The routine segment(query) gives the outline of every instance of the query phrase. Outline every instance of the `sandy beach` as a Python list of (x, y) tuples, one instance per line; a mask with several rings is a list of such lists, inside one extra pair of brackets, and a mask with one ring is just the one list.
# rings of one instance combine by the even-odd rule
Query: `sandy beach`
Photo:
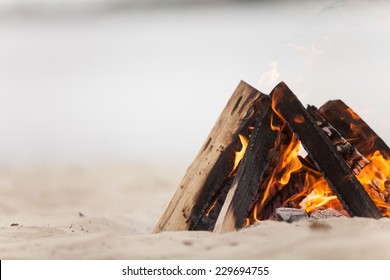
[(185, 170), (181, 168), (167, 167), (137, 166), (124, 163), (112, 163), (87, 166), (24, 168), (0, 168), (0, 259), (390, 259), (390, 220), (386, 219), (377, 220), (356, 218), (336, 218), (318, 221), (303, 221), (290, 224), (282, 222), (267, 221), (239, 231), (220, 235), (207, 232), (167, 232), (159, 234), (149, 234), (175, 190)]
[(178, 1), (133, 1), (6, 0), (0, 7), (0, 259), (390, 259), (390, 219), (334, 218), (320, 221), (308, 220), (290, 224), (282, 222), (266, 221), (236, 232), (219, 235), (208, 232), (169, 232), (150, 234), (186, 172), (240, 80), (245, 81), (266, 94), (279, 82), (284, 80), (304, 104), (320, 106), (329, 100), (341, 99), (357, 112), (386, 142), (390, 144), (390, 127), (387, 118), (390, 97), (387, 83), (390, 71), (390, 2), (361, 0), (331, 1), (211, 1), (184, 1), (192, 4), (181, 5)]

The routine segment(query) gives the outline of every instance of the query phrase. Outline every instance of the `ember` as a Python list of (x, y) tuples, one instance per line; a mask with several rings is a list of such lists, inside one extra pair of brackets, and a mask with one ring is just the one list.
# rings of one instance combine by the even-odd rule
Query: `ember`
[[(241, 81), (203, 147), (191, 166), (174, 196), (155, 228), (155, 232), (170, 230), (207, 230), (217, 232), (224, 232), (238, 229), (260, 221), (282, 216), (300, 218), (312, 215), (315, 219), (321, 217), (354, 216), (377, 218), (390, 216), (390, 149), (383, 141), (360, 117), (356, 112), (340, 101), (329, 101), (319, 109), (309, 105), (306, 110), (297, 98), (283, 82), (276, 86), (269, 96), (262, 93)], [(307, 156), (303, 158), (298, 154), (301, 144), (307, 152)], [(292, 209), (300, 209), (305, 215)]]

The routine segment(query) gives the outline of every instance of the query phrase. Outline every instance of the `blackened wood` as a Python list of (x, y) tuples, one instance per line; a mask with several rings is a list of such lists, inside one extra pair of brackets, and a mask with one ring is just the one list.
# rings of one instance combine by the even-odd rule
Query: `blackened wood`
[(271, 129), (271, 118), (274, 122), (278, 118), (273, 112), (269, 103), (268, 109), (261, 121), (255, 128), (251, 138), (249, 144), (231, 188), (227, 196), (217, 221), (214, 232), (221, 233), (235, 230), (243, 227), (250, 210), (252, 207), (258, 193), (260, 184), (266, 179), (264, 175), (276, 151), (276, 141), (280, 131)]
[(250, 118), (245, 121), (243, 121), (241, 126), (233, 136), (232, 142), (228, 145), (212, 168), (201, 191), (191, 212), (189, 228), (191, 230), (206, 230), (211, 231), (213, 230), (217, 219), (227, 194), (232, 184), (234, 177), (237, 172), (237, 167), (234, 172), (235, 153), (243, 148), (238, 135), (242, 135), (248, 140), (252, 134), (253, 127), (260, 121), (264, 114), (266, 109), (260, 107), (257, 105), (266, 106), (270, 104), (270, 100), (265, 98), (262, 103), (256, 104), (254, 111), (249, 113)]
[(324, 104), (319, 110), (322, 116), (345, 138), (360, 152), (366, 157), (370, 156), (378, 149), (386, 159), (390, 159), (390, 149), (386, 144), (366, 122), (355, 112), (342, 101), (340, 100), (332, 100)]
[[(371, 165), (365, 169), (371, 162), (367, 159), (353, 146), (330, 124), (322, 117), (317, 109), (313, 106), (308, 106), (307, 110), (316, 121), (318, 126), (322, 129), (332, 142), (347, 164), (352, 170), (355, 175), (363, 174), (361, 175), (372, 177), (369, 181), (367, 190), (371, 197), (374, 196), (386, 204), (390, 203), (390, 179), (376, 167)], [(383, 192), (379, 190), (383, 188)], [(368, 175), (367, 172), (371, 172)], [(384, 210), (387, 211), (386, 207)]]
[(274, 88), (271, 94), (272, 100), (276, 110), (286, 120), (288, 124), (300, 139), (302, 144), (317, 167), (323, 174), (326, 180), (345, 208), (351, 216), (367, 217), (374, 218), (380, 218), (381, 214), (363, 187), (353, 174), (352, 172), (330, 140), (325, 134), (317, 125), (315, 121), (306, 110), (298, 99), (288, 87), (282, 82)]
[(308, 111), (315, 120), (317, 124), (325, 133), (329, 138), (340, 154), (346, 162), (351, 169), (355, 175), (358, 175), (364, 167), (368, 165), (371, 162), (368, 160), (353, 146), (330, 124), (322, 117), (316, 107), (312, 106), (308, 106), (307, 109)]
[[(205, 193), (211, 193), (211, 198), (219, 192), (223, 193), (215, 185), (205, 182), (212, 180), (209, 173), (220, 174), (213, 179), (216, 185), (225, 179), (229, 167), (232, 167), (234, 152), (230, 155), (224, 151), (233, 142), (237, 143), (238, 139), (238, 133), (243, 132), (249, 128), (249, 122), (256, 113), (263, 110), (264, 102), (269, 102), (269, 97), (242, 81), (241, 81), (226, 106), (198, 154), (184, 176), (172, 199), (153, 230), (153, 232), (187, 230), (196, 223), (195, 219), (200, 219), (210, 206), (210, 200), (203, 201), (199, 198)], [(198, 215), (194, 215), (193, 211), (195, 206), (200, 208)], [(232, 148), (237, 144), (233, 144)]]

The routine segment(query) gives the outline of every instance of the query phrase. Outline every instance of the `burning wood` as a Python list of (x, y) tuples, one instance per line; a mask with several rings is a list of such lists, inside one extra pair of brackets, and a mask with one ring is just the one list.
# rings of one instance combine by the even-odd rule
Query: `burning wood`
[[(285, 220), (289, 215), (295, 219), (309, 214), (313, 217), (323, 217), (344, 215), (377, 218), (384, 216), (390, 217), (390, 161), (390, 149), (369, 127), (362, 119), (341, 101), (330, 101), (318, 110), (310, 105), (306, 110), (298, 99), (283, 82), (278, 84), (268, 97), (241, 81), (203, 147), (185, 175), (181, 184), (153, 232), (172, 230), (207, 230), (217, 232), (225, 232), (235, 230), (262, 220), (275, 218)], [(305, 159), (298, 155), (301, 143), (309, 154)]]
[[(366, 158), (354, 147), (331, 125), (323, 118), (314, 106), (309, 106), (307, 109), (316, 121), (318, 126), (325, 132), (339, 152), (347, 164), (351, 169), (361, 183), (365, 188), (367, 192), (373, 200), (378, 202), (376, 204), (384, 216), (388, 216), (389, 212), (390, 196), (390, 179), (379, 169), (375, 166), (383, 166), (383, 164), (375, 164), (371, 162)], [(380, 158), (380, 154), (377, 152), (376, 157)], [(384, 160), (378, 159), (384, 163)]]

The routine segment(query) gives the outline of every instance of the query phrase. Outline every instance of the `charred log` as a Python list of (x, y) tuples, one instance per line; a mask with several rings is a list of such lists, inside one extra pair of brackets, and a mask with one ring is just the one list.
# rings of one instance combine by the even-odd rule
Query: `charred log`
[(322, 117), (317, 109), (313, 106), (308, 106), (308, 111), (316, 121), (318, 126), (323, 130), (332, 142), (355, 175), (364, 175), (368, 172), (372, 173), (366, 176), (370, 178), (367, 183), (370, 189), (366, 189), (370, 195), (380, 200), (386, 204), (390, 204), (390, 182), (389, 178), (374, 166), (370, 165), (370, 161), (367, 159), (354, 147), (330, 124)]
[(315, 121), (288, 87), (282, 82), (271, 92), (272, 102), (276, 110), (287, 123), (300, 139), (302, 144), (317, 167), (323, 173), (324, 177), (345, 208), (351, 216), (355, 216), (376, 218), (380, 218), (381, 214), (363, 187), (353, 174), (351, 170), (345, 162), (340, 154), (326, 135), (318, 126)]
[(271, 124), (271, 119), (276, 118), (269, 103), (267, 112), (255, 128), (249, 143), (248, 149), (243, 158), (231, 188), (227, 196), (217, 221), (214, 231), (220, 233), (234, 230), (243, 227), (250, 210), (255, 201), (259, 191), (260, 184), (265, 181), (266, 172), (272, 165), (272, 160), (276, 158), (277, 146), (277, 140), (280, 136), (280, 132), (272, 129)]
[(361, 153), (366, 157), (370, 156), (378, 149), (386, 159), (390, 159), (390, 149), (386, 144), (366, 122), (355, 112), (342, 101), (340, 100), (332, 100), (323, 105), (319, 110), (320, 113), (324, 118), (330, 124)]

